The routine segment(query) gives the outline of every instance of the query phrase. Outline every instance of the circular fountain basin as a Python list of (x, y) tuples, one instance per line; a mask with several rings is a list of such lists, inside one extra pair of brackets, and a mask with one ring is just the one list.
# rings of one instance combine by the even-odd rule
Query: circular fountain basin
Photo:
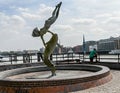
[(110, 73), (110, 69), (108, 67), (95, 65), (82, 64), (78, 64), (74, 65), (64, 65), (56, 66), (56, 76), (51, 77), (51, 73), (49, 68), (42, 66), (29, 67), (21, 68), (10, 70), (0, 72), (0, 92), (12, 93), (16, 93), (20, 92), (21, 93), (64, 93), (86, 89), (91, 87), (95, 87), (102, 84), (106, 83), (112, 79), (112, 77)]

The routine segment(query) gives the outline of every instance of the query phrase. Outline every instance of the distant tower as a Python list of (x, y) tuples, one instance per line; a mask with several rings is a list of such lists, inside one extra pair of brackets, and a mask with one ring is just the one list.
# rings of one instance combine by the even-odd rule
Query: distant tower
[(83, 36), (83, 53), (86, 54), (86, 50), (85, 39), (84, 34)]

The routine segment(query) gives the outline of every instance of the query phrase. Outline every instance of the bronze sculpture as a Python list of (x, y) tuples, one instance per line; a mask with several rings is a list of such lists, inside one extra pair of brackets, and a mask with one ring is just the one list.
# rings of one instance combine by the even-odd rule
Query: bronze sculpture
[[(52, 76), (56, 75), (55, 71), (55, 67), (53, 63), (52, 65), (52, 62), (50, 60), (50, 56), (54, 50), (56, 45), (58, 41), (58, 37), (57, 34), (50, 31), (49, 30), (50, 27), (56, 20), (58, 18), (59, 12), (62, 2), (61, 2), (58, 4), (57, 5), (54, 10), (52, 14), (52, 18), (51, 16), (48, 20), (45, 21), (44, 27), (39, 30), (37, 27), (33, 30), (32, 36), (35, 37), (39, 37), (40, 36), (44, 45), (45, 49), (44, 53), (44, 57), (43, 60), (46, 65), (51, 69), (52, 75)], [(46, 43), (43, 37), (47, 32), (51, 33), (52, 36), (51, 39), (47, 42)]]

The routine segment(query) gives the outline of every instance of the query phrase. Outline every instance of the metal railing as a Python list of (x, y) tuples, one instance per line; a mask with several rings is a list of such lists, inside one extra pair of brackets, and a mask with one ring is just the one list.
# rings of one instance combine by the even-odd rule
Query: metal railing
[[(15, 55), (7, 55), (4, 59), (3, 57), (0, 61), (0, 64), (16, 64), (27, 63), (42, 62), (43, 62), (41, 56), (42, 55), (44, 54), (36, 53), (38, 54), (31, 54)], [(60, 54), (52, 54), (50, 59), (54, 62), (56, 62), (56, 64), (61, 62), (65, 62), (69, 63), (73, 62), (73, 63), (77, 62), (76, 63), (80, 62), (89, 61), (89, 56), (88, 54), (84, 55), (80, 53), (62, 53)], [(104, 55), (102, 54), (98, 54), (97, 60), (100, 62), (113, 62), (120, 63), (120, 54), (110, 54)]]

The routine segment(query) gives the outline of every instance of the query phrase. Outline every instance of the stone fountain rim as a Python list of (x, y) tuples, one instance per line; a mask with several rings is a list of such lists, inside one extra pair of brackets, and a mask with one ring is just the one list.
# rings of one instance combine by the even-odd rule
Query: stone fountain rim
[(11, 87), (9, 86), (16, 87), (26, 87), (27, 84), (27, 87), (43, 87), (54, 86), (58, 85), (56, 86), (65, 85), (74, 84), (87, 82), (95, 80), (98, 80), (107, 76), (110, 74), (110, 69), (108, 67), (95, 65), (81, 64), (73, 64), (75, 65), (71, 64), (73, 65), (64, 65), (56, 66), (56, 69), (59, 70), (83, 70), (83, 71), (87, 70), (90, 71), (88, 70), (95, 72), (91, 74), (81, 75), (81, 76), (79, 75), (73, 78), (61, 79), (48, 80), (32, 79), (18, 79), (13, 80), (5, 79), (5, 77), (11, 76), (11, 72), (13, 76), (14, 75), (31, 71), (32, 70), (33, 72), (37, 70), (45, 71), (50, 69), (46, 68), (48, 67), (43, 66), (39, 66), (31, 67), (21, 68), (9, 70), (0, 72), (0, 86), (6, 86)]

